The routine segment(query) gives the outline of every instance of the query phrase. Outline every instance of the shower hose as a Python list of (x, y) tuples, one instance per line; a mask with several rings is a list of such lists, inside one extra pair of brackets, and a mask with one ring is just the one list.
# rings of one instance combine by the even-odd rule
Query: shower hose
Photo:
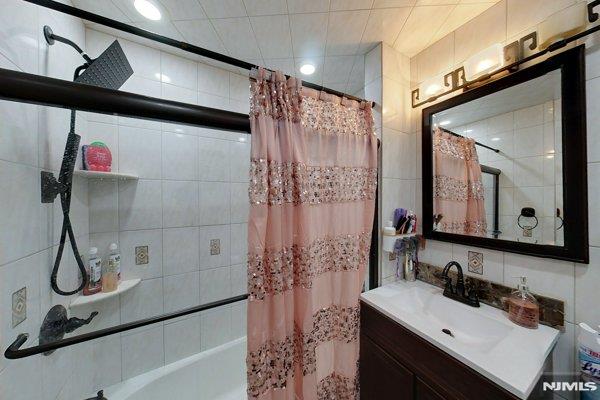
[[(71, 110), (70, 131), (68, 135), (59, 178), (60, 183), (67, 189), (61, 191), (60, 195), (63, 219), (60, 242), (51, 275), (51, 288), (59, 295), (67, 296), (75, 294), (84, 288), (88, 278), (87, 272), (78, 250), (69, 215), (71, 202), (72, 182), (74, 169), (81, 137), (75, 133), (75, 110)], [(81, 282), (75, 290), (69, 291), (65, 291), (59, 288), (57, 280), (59, 268), (66, 241), (67, 233), (71, 247), (80, 272), (82, 277)]]

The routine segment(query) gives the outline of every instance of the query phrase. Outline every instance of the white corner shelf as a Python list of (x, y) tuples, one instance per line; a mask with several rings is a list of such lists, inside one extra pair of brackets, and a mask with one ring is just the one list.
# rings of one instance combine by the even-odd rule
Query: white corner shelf
[(382, 247), (383, 251), (389, 252), (393, 252), (394, 250), (395, 243), (397, 239), (402, 239), (407, 238), (414, 237), (418, 235), (417, 233), (411, 233), (407, 234), (399, 234), (391, 236), (392, 235), (383, 235), (383, 245)]
[(118, 180), (138, 180), (138, 176), (132, 174), (112, 172), (93, 171), (83, 170), (75, 170), (74, 175), (90, 179)]
[(69, 308), (72, 308), (90, 304), (102, 301), (120, 294), (129, 291), (140, 283), (142, 279), (133, 279), (121, 281), (116, 290), (108, 293), (102, 292), (87, 296), (81, 295), (77, 297), (70, 303)]

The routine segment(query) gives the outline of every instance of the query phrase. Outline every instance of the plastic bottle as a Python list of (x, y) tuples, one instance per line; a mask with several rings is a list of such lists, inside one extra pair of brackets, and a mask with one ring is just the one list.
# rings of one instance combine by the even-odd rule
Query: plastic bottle
[(118, 273), (120, 261), (120, 256), (117, 250), (117, 246), (114, 243), (109, 246), (110, 253), (107, 261), (105, 270), (102, 276), (102, 284), (103, 292), (110, 292), (115, 291), (118, 287)]
[(115, 268), (117, 275), (117, 279), (119, 283), (121, 280), (121, 266), (120, 253), (118, 249), (118, 247), (116, 243), (112, 243), (109, 247), (110, 254), (109, 257), (109, 262), (112, 262), (111, 261), (115, 264)]
[(96, 247), (91, 247), (89, 251), (88, 268), (87, 272), (88, 276), (88, 279), (85, 286), (83, 290), (83, 295), (91, 295), (102, 291), (102, 262), (101, 258), (97, 256), (98, 250)]

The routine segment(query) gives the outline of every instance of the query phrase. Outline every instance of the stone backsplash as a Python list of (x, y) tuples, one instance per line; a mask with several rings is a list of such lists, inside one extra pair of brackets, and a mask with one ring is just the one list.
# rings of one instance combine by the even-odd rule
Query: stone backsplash
[[(502, 310), (507, 311), (507, 308), (502, 300), (510, 295), (516, 289), (507, 286), (470, 276), (464, 275), (465, 285), (468, 289), (476, 289), (480, 302)], [(538, 301), (540, 306), (540, 323), (546, 325), (562, 330), (564, 327), (564, 302), (562, 301), (532, 293)], [(445, 284), (442, 274), (443, 268), (420, 262), (417, 267), (417, 279), (430, 284), (443, 288)], [(457, 276), (456, 270), (452, 269), (448, 275), (456, 282)]]

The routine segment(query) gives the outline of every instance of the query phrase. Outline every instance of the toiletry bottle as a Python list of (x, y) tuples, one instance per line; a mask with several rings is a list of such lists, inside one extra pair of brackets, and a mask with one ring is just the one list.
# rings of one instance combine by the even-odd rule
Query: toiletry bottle
[(117, 247), (114, 243), (109, 246), (110, 253), (107, 261), (105, 270), (102, 276), (102, 288), (103, 292), (111, 292), (116, 290), (118, 286), (118, 271), (120, 260), (120, 256), (117, 251)]
[(392, 236), (396, 235), (396, 230), (393, 224), (393, 221), (388, 221), (385, 227), (384, 226), (383, 234), (386, 236)]
[(116, 243), (112, 243), (109, 247), (110, 254), (109, 257), (109, 262), (111, 261), (117, 266), (115, 267), (117, 274), (118, 282), (122, 281), (121, 280), (121, 264), (120, 255), (117, 244)]
[(519, 277), (520, 281), (518, 289), (511, 294), (507, 301), (508, 305), (508, 309), (509, 319), (513, 322), (521, 326), (532, 329), (537, 329), (539, 321), (539, 305), (536, 299), (529, 291), (529, 289), (526, 283), (526, 276)]
[(98, 250), (96, 247), (91, 247), (89, 251), (88, 268), (87, 272), (88, 276), (88, 280), (83, 290), (83, 295), (91, 295), (102, 291), (102, 265), (101, 258), (97, 256)]

